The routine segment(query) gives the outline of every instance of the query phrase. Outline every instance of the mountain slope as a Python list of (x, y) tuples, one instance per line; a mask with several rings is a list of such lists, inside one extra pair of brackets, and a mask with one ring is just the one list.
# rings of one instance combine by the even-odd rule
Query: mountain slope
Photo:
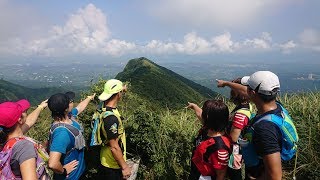
[(32, 104), (36, 104), (47, 98), (48, 98), (53, 94), (60, 91), (60, 89), (58, 88), (43, 88), (35, 89), (29, 88), (6, 81), (2, 79), (0, 79), (0, 103), (6, 101), (15, 101), (23, 98), (28, 99), (31, 103)]
[(131, 85), (130, 89), (135, 93), (153, 103), (154, 103), (171, 108), (185, 106), (188, 101), (193, 102), (199, 102), (207, 98), (214, 97), (218, 94), (209, 89), (183, 77), (176, 73), (170, 70), (158, 65), (151, 61), (143, 57), (139, 58), (130, 60), (122, 72), (121, 72), (115, 77), (122, 81), (129, 81)]

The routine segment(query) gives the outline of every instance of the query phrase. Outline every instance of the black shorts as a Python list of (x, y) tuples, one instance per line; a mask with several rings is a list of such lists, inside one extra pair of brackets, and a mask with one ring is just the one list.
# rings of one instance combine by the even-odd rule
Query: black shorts
[(100, 164), (99, 169), (98, 167), (98, 172), (97, 177), (98, 179), (113, 180), (123, 180), (122, 169), (116, 169), (108, 168)]

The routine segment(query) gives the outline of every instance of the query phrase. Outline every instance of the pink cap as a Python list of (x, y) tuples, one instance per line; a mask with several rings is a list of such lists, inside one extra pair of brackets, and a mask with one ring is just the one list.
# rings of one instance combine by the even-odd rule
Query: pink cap
[(5, 102), (0, 104), (0, 126), (2, 126), (8, 128), (9, 128), (16, 124), (23, 112), (30, 108), (30, 104), (28, 100), (23, 99), (16, 102)]

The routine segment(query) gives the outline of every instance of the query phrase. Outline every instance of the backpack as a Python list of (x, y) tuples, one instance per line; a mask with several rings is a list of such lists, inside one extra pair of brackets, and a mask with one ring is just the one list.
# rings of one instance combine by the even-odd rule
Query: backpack
[(119, 119), (117, 115), (112, 111), (106, 111), (106, 109), (104, 108), (102, 108), (98, 110), (93, 114), (91, 125), (92, 131), (91, 135), (90, 146), (98, 146), (107, 144), (107, 133), (104, 127), (104, 123), (103, 119), (109, 116), (113, 115), (117, 117)]
[(224, 149), (228, 151), (230, 155), (231, 149), (231, 144), (230, 140), (227, 137), (221, 136), (218, 137), (213, 137), (206, 140), (200, 143), (196, 148), (193, 154), (192, 161), (197, 168), (197, 169), (201, 174), (202, 175), (207, 176), (211, 176), (215, 174), (215, 172), (213, 171), (211, 163), (210, 164), (209, 159), (210, 155), (220, 149)]
[(281, 114), (282, 118), (274, 114), (269, 114), (265, 116), (253, 123), (252, 127), (254, 131), (254, 129), (257, 124), (262, 121), (270, 121), (277, 125), (281, 131), (282, 137), (281, 158), (284, 161), (289, 161), (296, 153), (298, 140), (299, 140), (297, 131), (295, 126), (293, 123), (293, 121), (288, 112), (281, 104), (277, 102), (277, 103), (281, 108)]
[(103, 145), (106, 143), (104, 142), (107, 138), (107, 133), (104, 127), (103, 117), (106, 117), (110, 115), (114, 115), (114, 113), (110, 111), (101, 111), (103, 112), (96, 111), (93, 116), (92, 119), (91, 126), (92, 130), (91, 137), (90, 146), (98, 146)]
[[(73, 148), (66, 153), (67, 156), (70, 152), (71, 152), (76, 149), (78, 150), (82, 150), (86, 145), (82, 130), (80, 130), (73, 126), (69, 124), (63, 123), (55, 123), (57, 124), (53, 124), (50, 129), (49, 143), (49, 147), (51, 145), (52, 141), (52, 136), (54, 131), (59, 128), (64, 128), (68, 130), (73, 137), (74, 137), (75, 141)], [(50, 147), (49, 148), (50, 150)]]
[(48, 162), (49, 157), (45, 150), (44, 149), (41, 145), (31, 138), (27, 137), (21, 137), (19, 138), (13, 138), (8, 141), (5, 145), (0, 153), (0, 178), (1, 180), (5, 180), (12, 179), (10, 180), (23, 179), (20, 177), (16, 177), (12, 171), (11, 168), (10, 164), (12, 153), (13, 148), (15, 144), (21, 140), (27, 140), (33, 143), (35, 149), (37, 153), (36, 162), (36, 171), (38, 179), (50, 179), (46, 163), (47, 160)]

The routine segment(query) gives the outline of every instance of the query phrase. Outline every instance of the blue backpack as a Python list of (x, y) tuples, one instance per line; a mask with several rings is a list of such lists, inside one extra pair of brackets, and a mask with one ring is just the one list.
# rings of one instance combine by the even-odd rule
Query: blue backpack
[(279, 103), (277, 103), (281, 108), (282, 109), (281, 114), (282, 117), (279, 116), (274, 114), (270, 114), (266, 115), (254, 122), (253, 123), (248, 129), (244, 136), (245, 137), (245, 141), (241, 142), (241, 139), (239, 143), (242, 148), (243, 156), (246, 165), (250, 166), (254, 166), (258, 164), (259, 159), (254, 149), (252, 142), (252, 134), (253, 136), (255, 126), (262, 121), (270, 121), (277, 125), (281, 131), (282, 137), (282, 145), (280, 155), (281, 153), (281, 159), (284, 161), (289, 161), (295, 155), (297, 150), (298, 136), (297, 131), (292, 119), (289, 114), (287, 110)]
[(294, 124), (293, 125), (293, 121), (288, 112), (281, 104), (277, 103), (281, 108), (282, 110), (281, 114), (282, 118), (274, 114), (269, 114), (256, 121), (252, 126), (254, 130), (255, 125), (264, 120), (270, 121), (277, 125), (281, 131), (282, 137), (281, 160), (286, 161), (290, 160), (294, 155), (295, 155), (297, 150), (298, 136), (296, 128)]

